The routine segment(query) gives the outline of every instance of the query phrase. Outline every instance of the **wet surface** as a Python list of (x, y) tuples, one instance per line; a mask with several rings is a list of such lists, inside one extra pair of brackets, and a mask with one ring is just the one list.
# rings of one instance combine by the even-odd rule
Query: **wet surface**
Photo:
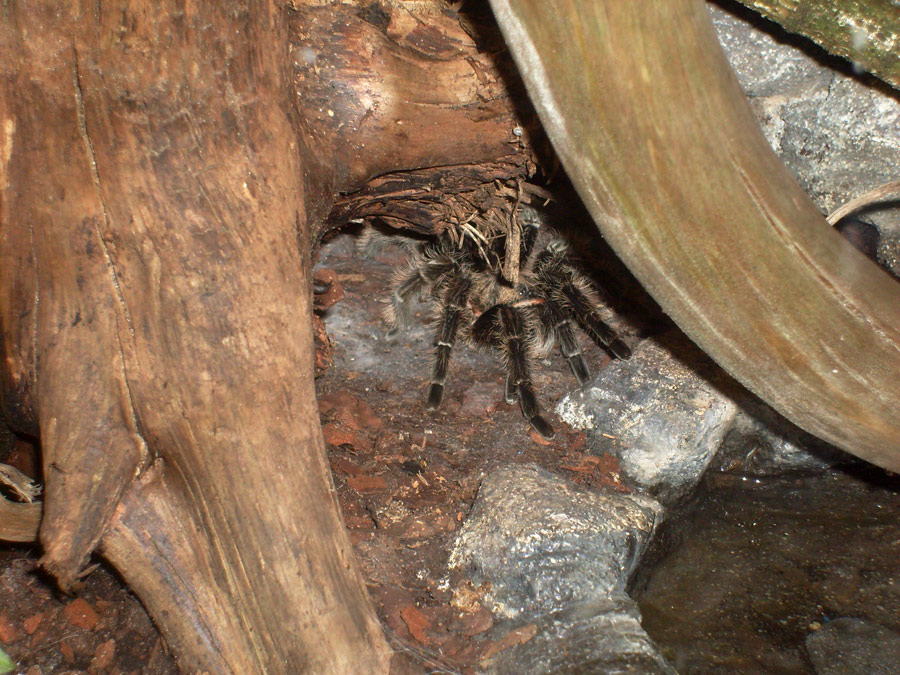
[(639, 600), (645, 627), (680, 673), (814, 673), (804, 643), (806, 636), (840, 617), (862, 618), (900, 632), (900, 480), (867, 480), (840, 473), (818, 477), (748, 480), (722, 475), (714, 476), (682, 544), (656, 568)]

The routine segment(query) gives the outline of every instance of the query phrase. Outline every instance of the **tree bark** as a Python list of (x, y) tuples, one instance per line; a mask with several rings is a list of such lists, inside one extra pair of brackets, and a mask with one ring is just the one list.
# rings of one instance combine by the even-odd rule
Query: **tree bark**
[[(313, 391), (310, 327), (309, 316), (309, 254), (296, 244), (309, 238), (301, 144), (292, 115), (285, 55), (286, 26), (276, 7), (200, 4), (189, 10), (138, 2), (61, 10), (56, 3), (7, 6), (4, 19), (4, 91), (2, 117), (5, 133), (3, 269), (16, 269), (12, 281), (29, 287), (4, 296), (27, 306), (22, 338), (12, 342), (14, 389), (27, 393), (42, 443), (45, 500), (40, 535), (43, 565), (68, 589), (97, 544), (141, 595), (186, 669), (218, 672), (385, 671), (390, 655), (356, 569), (330, 484)], [(6, 304), (2, 324), (13, 328), (20, 316)]]
[[(20, 429), (40, 436), (45, 487), (40, 560), (66, 590), (74, 586), (89, 555), (98, 547), (142, 598), (184, 669), (217, 672), (386, 672), (392, 655), (366, 595), (334, 497), (314, 395), (310, 258), (337, 193), (355, 189), (376, 173), (483, 160), (514, 178), (525, 175), (530, 159), (514, 129), (519, 126), (490, 56), (483, 55), (452, 15), (419, 2), (418, 14), (386, 5), (376, 18), (354, 6), (303, 6), (291, 13), (271, 3), (151, 3), (136, 1), (59, 8), (56, 2), (5, 5), (0, 26), (0, 191), (4, 408)], [(322, 95), (336, 87), (345, 94), (324, 111)], [(433, 117), (460, 130), (457, 137), (438, 132)]]

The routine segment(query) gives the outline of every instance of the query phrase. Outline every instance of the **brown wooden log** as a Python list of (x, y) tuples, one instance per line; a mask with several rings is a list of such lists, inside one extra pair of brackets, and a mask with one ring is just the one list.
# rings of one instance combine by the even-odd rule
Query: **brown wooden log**
[[(309, 254), (296, 245), (308, 232), (300, 141), (292, 119), (284, 19), (274, 6), (239, 7), (204, 2), (186, 9), (137, 2), (105, 4), (84, 13), (55, 4), (21, 3), (4, 9), (2, 120), (5, 137), (3, 201), (4, 271), (16, 262), (16, 283), (31, 285), (13, 299), (29, 310), (23, 327), (12, 301), (3, 306), (3, 326), (11, 326), (7, 351), (20, 361), (10, 377), (31, 395), (42, 442), (46, 500), (41, 533), (43, 563), (68, 587), (97, 543), (135, 586), (177, 652), (183, 669), (216, 672), (374, 672), (386, 670), (390, 654), (355, 567), (331, 488), (314, 398), (309, 320), (310, 307)], [(153, 493), (147, 485), (164, 485), (165, 494)]]
[[(13, 502), (0, 495), (0, 541), (32, 542), (37, 540), (37, 534), (42, 515), (42, 504), (33, 500), (40, 494), (41, 489), (39, 485), (16, 467), (0, 462), (0, 485), (21, 501)], [(12, 440), (11, 435), (4, 439), (4, 430), (0, 428), (0, 455), (3, 451), (2, 445), (4, 440)]]
[[(525, 176), (529, 161), (517, 120), (497, 81), (498, 73), (452, 16), (424, 3), (403, 10), (402, 22), (375, 20), (357, 7), (303, 7), (293, 14), (271, 3), (151, 3), (135, 0), (80, 7), (35, 1), (4, 7), (0, 16), (0, 245), (4, 407), (19, 427), (41, 436), (46, 499), (40, 531), (44, 564), (69, 589), (97, 544), (143, 599), (186, 672), (385, 672), (391, 656), (355, 565), (333, 492), (314, 398), (310, 255), (338, 192), (353, 189), (375, 173), (466, 161), (501, 162), (509, 175)], [(313, 49), (346, 54), (340, 69), (299, 72), (290, 56)], [(348, 106), (319, 116), (314, 92), (338, 85)], [(370, 71), (374, 63), (354, 64), (355, 50), (364, 45), (401, 71)], [(435, 112), (460, 135), (440, 134), (428, 121)], [(430, 69), (448, 73), (438, 82), (461, 89), (441, 94)], [(379, 146), (385, 124), (404, 131)], [(327, 10), (340, 16), (341, 31), (331, 31)], [(379, 102), (374, 119), (365, 101)], [(392, 155), (399, 137), (404, 152)]]
[(717, 41), (705, 4), (699, 0), (636, 1), (598, 0), (490, 0), (546, 130), (580, 194), (610, 244), (662, 307), (696, 343), (736, 378), (802, 428), (866, 460), (892, 470), (900, 471), (900, 290), (894, 280), (834, 232), (768, 146)]
[(42, 506), (40, 502), (30, 503), (15, 503), (0, 496), (0, 540), (16, 542), (32, 542), (36, 541), (39, 527), (42, 516)]
[[(311, 137), (329, 141), (339, 192), (353, 192), (365, 186), (372, 177), (398, 170), (471, 163), (471, 159), (514, 154), (516, 120), (510, 99), (489, 54), (479, 52), (472, 37), (463, 30), (457, 17), (437, 3), (423, 3), (414, 14), (401, 3), (374, 3), (365, 8), (349, 5), (298, 8), (291, 18), (291, 61), (298, 105)], [(452, 145), (445, 140), (449, 132), (455, 137)]]

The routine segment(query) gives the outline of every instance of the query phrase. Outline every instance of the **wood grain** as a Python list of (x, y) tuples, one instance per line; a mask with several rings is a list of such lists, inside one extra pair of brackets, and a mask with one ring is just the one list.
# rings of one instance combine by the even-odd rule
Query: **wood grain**
[(900, 286), (832, 230), (767, 144), (718, 43), (706, 7), (700, 0), (635, 1), (599, 0), (492, 0), (492, 6), (546, 129), (581, 196), (607, 240), (663, 308), (697, 344), (742, 383), (804, 429), (868, 461), (897, 472), (900, 468)]

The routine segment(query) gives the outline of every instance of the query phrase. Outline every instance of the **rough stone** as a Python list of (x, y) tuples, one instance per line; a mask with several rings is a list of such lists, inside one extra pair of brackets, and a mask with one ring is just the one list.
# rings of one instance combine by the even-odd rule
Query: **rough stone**
[(814, 474), (857, 461), (853, 457), (805, 432), (788, 421), (771, 408), (748, 393), (738, 400), (739, 409), (733, 423), (712, 462), (709, 469), (751, 476), (772, 476), (790, 473)]
[(838, 618), (827, 623), (819, 630), (809, 634), (806, 639), (807, 650), (817, 675), (895, 675), (900, 672), (900, 635), (876, 623), (854, 618)]
[[(721, 3), (735, 14), (710, 4), (711, 14), (724, 49), (771, 145), (791, 170), (823, 213), (827, 213), (869, 190), (898, 178), (897, 168), (900, 164), (900, 94), (871, 79), (855, 76), (850, 65), (829, 56), (810, 42), (785, 33), (778, 27), (728, 3)], [(862, 217), (883, 232), (900, 232), (900, 208), (895, 200), (885, 204), (891, 208), (866, 209)]]
[(595, 492), (580, 487), (533, 465), (502, 467), (484, 479), (472, 512), (460, 531), (450, 558), (451, 566), (466, 570), (476, 585), (488, 580), (492, 587), (487, 598), (495, 612), (509, 619), (525, 613), (548, 613), (576, 603), (623, 592), (625, 585), (661, 516), (661, 506), (649, 497), (628, 494)]
[(533, 638), (501, 652), (483, 664), (488, 673), (637, 673), (643, 675), (675, 675), (676, 671), (670, 666), (641, 626), (639, 612), (634, 602), (622, 593), (612, 598), (582, 603), (540, 618), (536, 623), (537, 631)]
[(900, 231), (889, 232), (885, 231), (882, 235), (878, 245), (877, 258), (881, 264), (891, 271), (894, 276), (900, 278)]
[(720, 386), (733, 386), (723, 373), (681, 335), (672, 333), (664, 336), (661, 341), (645, 340), (638, 345), (629, 361), (613, 361), (589, 387), (566, 395), (557, 406), (556, 411), (570, 426), (587, 431), (589, 449), (594, 454), (609, 453), (618, 457), (623, 476), (632, 484), (655, 496), (666, 505), (674, 504), (696, 485), (725, 436), (735, 416), (737, 408)]
[[(647, 496), (589, 491), (533, 465), (505, 467), (485, 477), (472, 512), (458, 536), (450, 558), (450, 566), (466, 570), (475, 585), (489, 587), (484, 599), (499, 617), (513, 620), (513, 630), (529, 630), (529, 639), (512, 642), (485, 662), (488, 672), (508, 673), (589, 672), (672, 672), (640, 625), (638, 609), (625, 592), (626, 584), (661, 517), (662, 507)], [(510, 632), (509, 620), (495, 630)]]

